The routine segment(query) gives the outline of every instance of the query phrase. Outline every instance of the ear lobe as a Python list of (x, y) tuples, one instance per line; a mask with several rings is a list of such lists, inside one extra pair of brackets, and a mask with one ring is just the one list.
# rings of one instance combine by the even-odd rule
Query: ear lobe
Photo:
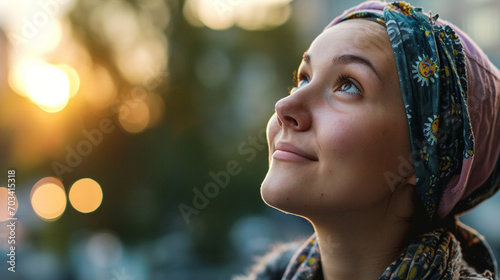
[(408, 184), (414, 186), (416, 186), (416, 174), (414, 170), (413, 169), (412, 173), (405, 178), (402, 183), (404, 184)]

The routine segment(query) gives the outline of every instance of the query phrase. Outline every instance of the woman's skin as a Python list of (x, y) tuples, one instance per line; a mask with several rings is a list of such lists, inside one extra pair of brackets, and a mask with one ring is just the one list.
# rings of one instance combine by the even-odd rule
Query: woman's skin
[[(376, 22), (363, 19), (354, 19), (337, 24), (318, 36), (304, 55), (298, 74), (298, 84), (291, 94), (275, 103), (276, 113), (270, 119), (267, 132), (270, 157), (270, 167), (261, 189), (262, 197), (267, 204), (280, 210), (304, 217), (311, 222), (318, 236), (324, 279), (377, 279), (394, 259), (402, 252), (410, 227), (409, 218), (414, 214), (415, 184), (415, 174), (400, 174), (403, 159), (408, 159), (411, 154), (409, 131), (393, 52), (386, 29)], [(389, 173), (401, 176), (402, 180), (395, 187), (386, 177)]]

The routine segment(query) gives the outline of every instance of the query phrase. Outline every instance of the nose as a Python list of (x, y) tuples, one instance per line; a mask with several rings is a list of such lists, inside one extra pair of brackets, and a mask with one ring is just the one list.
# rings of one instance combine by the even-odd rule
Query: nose
[(310, 128), (312, 120), (308, 106), (304, 101), (300, 95), (299, 97), (299, 91), (286, 97), (281, 99), (277, 102), (275, 106), (275, 110), (277, 114), (278, 123), (282, 128), (287, 127), (297, 131), (304, 131)]

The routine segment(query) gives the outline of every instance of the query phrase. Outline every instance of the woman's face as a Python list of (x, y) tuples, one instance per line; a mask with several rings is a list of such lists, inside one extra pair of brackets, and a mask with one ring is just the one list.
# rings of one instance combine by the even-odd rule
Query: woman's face
[(408, 125), (392, 48), (385, 28), (377, 23), (361, 19), (354, 19), (335, 25), (318, 36), (304, 55), (298, 74), (298, 84), (289, 95), (276, 103), (276, 112), (271, 118), (267, 127), (270, 167), (261, 189), (262, 196), (266, 203), (281, 210), (308, 217), (342, 211), (354, 211), (376, 207), (387, 203), (394, 185), (389, 174), (403, 177), (408, 174), (398, 174), (404, 157), (406, 161), (411, 154)]

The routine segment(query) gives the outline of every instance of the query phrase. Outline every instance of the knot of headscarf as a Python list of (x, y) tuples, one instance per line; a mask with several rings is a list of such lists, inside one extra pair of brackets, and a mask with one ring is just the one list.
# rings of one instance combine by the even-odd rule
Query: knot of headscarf
[[(471, 228), (458, 224), (455, 235), (449, 229), (443, 228), (418, 236), (398, 258), (391, 263), (377, 280), (387, 280), (440, 279), (444, 280), (459, 279), (494, 279), (495, 263), (490, 250), (483, 237)], [(300, 280), (323, 279), (319, 246), (316, 235), (312, 235), (302, 246), (289, 264), (281, 280)], [(482, 257), (477, 258), (478, 254)]]
[[(403, 99), (407, 115), (416, 177), (416, 190), (431, 220), (440, 220), (451, 214), (458, 214), (471, 208), (496, 192), (500, 187), (498, 180), (500, 176), (500, 137), (498, 71), (474, 43), (464, 34), (457, 28), (435, 16), (424, 14), (421, 8), (415, 8), (404, 2), (395, 2), (391, 4), (380, 2), (366, 2), (347, 11), (329, 24), (326, 29), (344, 20), (363, 18), (374, 20), (385, 25), (389, 36), (395, 57)], [(464, 44), (482, 60), (478, 61), (475, 57), (466, 57)], [(493, 125), (487, 129), (480, 121), (487, 121)], [(494, 77), (494, 82), (482, 80), (484, 76)], [(393, 174), (386, 175), (388, 182), (398, 176)], [(470, 113), (471, 109), (475, 120), (471, 125)], [(466, 66), (471, 61), (476, 67)], [(472, 78), (472, 91), (468, 83)], [(469, 67), (474, 73), (467, 73)], [(471, 103), (475, 108), (468, 108)], [(481, 150), (477, 156), (476, 149)], [(480, 138), (478, 143), (477, 134)]]

